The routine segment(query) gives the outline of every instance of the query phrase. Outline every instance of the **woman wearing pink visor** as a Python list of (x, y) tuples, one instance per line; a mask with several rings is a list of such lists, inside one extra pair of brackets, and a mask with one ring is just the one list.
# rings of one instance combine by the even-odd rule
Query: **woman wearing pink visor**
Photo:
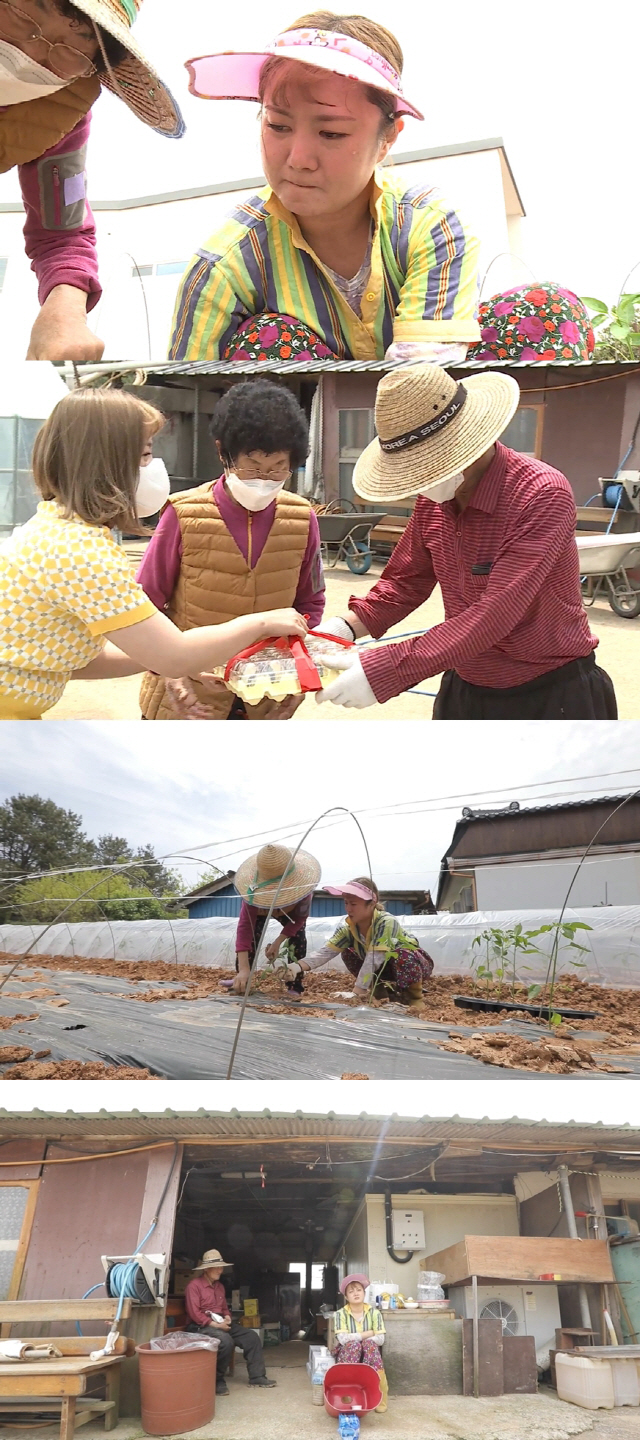
[(356, 978), (355, 993), (361, 997), (389, 998), (417, 1008), (423, 1004), (423, 983), (433, 972), (433, 961), (420, 947), (416, 938), (406, 932), (396, 917), (386, 912), (380, 904), (378, 886), (368, 877), (359, 877), (340, 887), (324, 886), (328, 894), (344, 896), (346, 916), (325, 946), (303, 960), (287, 967), (287, 979), (294, 980), (302, 972), (319, 969), (340, 954), (347, 969)]
[(467, 345), (480, 339), (476, 319), (478, 242), (435, 188), (407, 184), (399, 171), (380, 168), (403, 128), (405, 114), (423, 120), (421, 112), (402, 95), (403, 54), (394, 35), (366, 17), (318, 11), (302, 17), (261, 51), (206, 55), (187, 62), (191, 93), (206, 99), (242, 99), (260, 102), (261, 157), (268, 186), (237, 204), (190, 263), (178, 296), (170, 354), (174, 360), (200, 361), (223, 358), (237, 346), (238, 332), (259, 317), (269, 317), (268, 331), (284, 315), (304, 324), (337, 359), (421, 359), (450, 364), (464, 359)]

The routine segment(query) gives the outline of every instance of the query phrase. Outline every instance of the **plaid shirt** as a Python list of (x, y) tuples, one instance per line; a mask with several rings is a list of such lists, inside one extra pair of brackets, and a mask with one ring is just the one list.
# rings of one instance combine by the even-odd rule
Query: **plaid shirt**
[(198, 250), (184, 276), (177, 299), (170, 356), (174, 360), (202, 361), (221, 358), (240, 324), (248, 317), (267, 311), (291, 315), (308, 326), (326, 343), (336, 358), (381, 359), (393, 341), (459, 343), (474, 343), (481, 337), (476, 319), (479, 242), (434, 187), (416, 186), (406, 190), (400, 172), (376, 171), (371, 203), (375, 223), (369, 280), (357, 315), (303, 237), (295, 217), (283, 207), (269, 186), (235, 207), (202, 249)]
[(420, 497), (405, 532), (378, 582), (364, 598), (352, 597), (348, 604), (375, 638), (412, 613), (440, 583), (446, 619), (419, 638), (363, 650), (361, 657), (366, 676), (380, 704), (441, 671), (454, 670), (470, 684), (500, 690), (523, 684), (592, 652), (598, 646), (582, 607), (578, 551), (575, 539), (576, 506), (571, 488), (564, 475), (539, 461), (496, 444), (496, 456), (461, 514), (452, 500), (441, 505)]

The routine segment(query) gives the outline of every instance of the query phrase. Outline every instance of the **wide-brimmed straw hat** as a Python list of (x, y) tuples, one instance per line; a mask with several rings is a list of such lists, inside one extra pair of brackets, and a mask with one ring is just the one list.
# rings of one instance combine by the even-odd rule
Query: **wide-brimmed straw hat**
[(294, 860), (292, 851), (285, 846), (268, 844), (241, 864), (235, 875), (234, 884), (241, 896), (250, 904), (267, 910), (276, 896), (278, 908), (290, 906), (303, 898), (316, 888), (321, 876), (321, 865), (309, 852), (299, 850)]
[(377, 438), (367, 446), (357, 461), (353, 476), (353, 487), (361, 498), (371, 501), (397, 501), (428, 491), (428, 487), (459, 474), (488, 450), (504, 431), (519, 403), (519, 387), (513, 378), (500, 372), (490, 371), (468, 377), (460, 384), (439, 366), (427, 364), (405, 365), (385, 375), (378, 386), (375, 410)]
[(193, 1267), (193, 1273), (211, 1268), (233, 1268), (233, 1262), (225, 1262), (222, 1258), (218, 1250), (213, 1249), (205, 1252), (197, 1265)]
[(400, 73), (378, 52), (363, 42), (336, 32), (306, 27), (283, 32), (259, 52), (225, 52), (193, 58), (185, 63), (189, 73), (189, 91), (198, 98), (259, 100), (260, 74), (264, 63), (275, 56), (285, 60), (291, 60), (352, 79), (382, 91), (394, 98), (392, 108), (395, 115), (407, 114), (422, 121), (424, 115), (403, 96)]
[(131, 27), (137, 16), (143, 0), (73, 0), (74, 6), (85, 14), (95, 25), (118, 41), (127, 51), (126, 58), (117, 65), (108, 65), (100, 76), (100, 83), (125, 102), (140, 119), (159, 133), (171, 138), (180, 138), (186, 128), (181, 113), (169, 90), (160, 79), (131, 35)]

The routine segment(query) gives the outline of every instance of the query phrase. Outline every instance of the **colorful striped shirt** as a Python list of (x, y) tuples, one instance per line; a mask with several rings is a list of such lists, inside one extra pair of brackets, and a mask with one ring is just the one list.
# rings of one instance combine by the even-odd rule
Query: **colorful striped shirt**
[(361, 1333), (366, 1330), (376, 1333), (386, 1333), (382, 1314), (378, 1309), (367, 1304), (364, 1305), (362, 1316), (357, 1318), (351, 1313), (351, 1307), (347, 1303), (336, 1312), (334, 1324), (334, 1331), (336, 1338), (340, 1335)]
[(376, 170), (370, 204), (375, 224), (369, 281), (357, 315), (302, 235), (297, 221), (268, 186), (234, 208), (202, 249), (196, 252), (183, 278), (176, 303), (170, 358), (181, 362), (221, 359), (239, 326), (246, 318), (266, 312), (289, 314), (306, 324), (325, 342), (337, 359), (382, 359), (393, 342), (475, 343), (480, 337), (477, 321), (479, 242), (435, 188), (423, 184), (406, 189), (400, 171)]

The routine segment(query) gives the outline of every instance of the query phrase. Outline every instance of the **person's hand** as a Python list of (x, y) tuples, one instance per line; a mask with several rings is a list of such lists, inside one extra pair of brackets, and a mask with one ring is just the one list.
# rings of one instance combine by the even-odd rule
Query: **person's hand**
[(366, 708), (378, 703), (364, 671), (356, 649), (335, 658), (318, 656), (317, 660), (333, 670), (337, 669), (343, 672), (323, 690), (316, 693), (316, 702), (320, 704), (328, 702), (348, 708)]
[[(165, 693), (172, 710), (180, 719), (189, 720), (207, 720), (215, 718), (213, 710), (199, 701), (189, 678), (165, 679)], [(227, 694), (226, 687), (222, 686)]]
[[(328, 620), (320, 622), (316, 629), (323, 635), (327, 635), (334, 636), (343, 640), (353, 642), (354, 637), (350, 625), (341, 617), (333, 617)], [(311, 631), (311, 636), (316, 632)]]
[(260, 720), (289, 720), (305, 700), (305, 694), (296, 694), (288, 697), (281, 702), (274, 700), (269, 708), (265, 710), (263, 701), (260, 712)]
[(265, 634), (272, 636), (295, 636), (304, 637), (308, 631), (307, 621), (294, 608), (284, 608), (271, 610), (265, 614)]
[(218, 1328), (228, 1331), (230, 1329), (232, 1322), (231, 1317), (225, 1316), (222, 1323)]
[(197, 677), (199, 683), (208, 694), (216, 695), (220, 697), (224, 695), (229, 697), (229, 690), (221, 676), (215, 675), (209, 672), (200, 672)]
[(368, 990), (364, 987), (358, 986), (357, 983), (354, 987), (354, 994), (361, 998), (368, 998)]
[(87, 294), (73, 286), (59, 285), (52, 290), (43, 304), (32, 328), (27, 360), (61, 363), (69, 360), (81, 363), (101, 360), (104, 350), (104, 342), (88, 328), (86, 309)]
[(266, 945), (264, 952), (266, 958), (271, 961), (275, 960), (280, 948), (280, 941), (276, 941)]
[(249, 972), (245, 973), (239, 972), (235, 977), (231, 989), (231, 993), (238, 994), (244, 994), (249, 978)]

